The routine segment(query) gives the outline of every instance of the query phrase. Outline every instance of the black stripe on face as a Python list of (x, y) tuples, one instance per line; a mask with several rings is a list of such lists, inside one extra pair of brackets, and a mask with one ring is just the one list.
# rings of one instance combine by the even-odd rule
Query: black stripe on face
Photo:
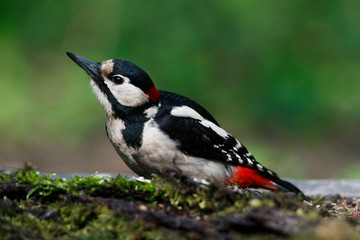
[(129, 78), (131, 83), (135, 86), (138, 87), (143, 90), (147, 90), (152, 89), (154, 85), (151, 79), (147, 73), (142, 69), (133, 63), (129, 62), (125, 60), (114, 59), (113, 62), (114, 63), (112, 72), (109, 76), (113, 75), (120, 74)]
[(96, 83), (100, 90), (107, 98), (111, 105), (113, 112), (113, 116), (116, 118), (124, 119), (129, 113), (131, 110), (129, 107), (121, 105), (117, 100), (108, 87), (105, 83), (103, 78), (99, 79), (93, 79), (95, 83)]
[(149, 102), (141, 106), (135, 107), (131, 107), (125, 106), (119, 103), (111, 92), (107, 85), (103, 82), (96, 82), (100, 90), (107, 98), (111, 105), (113, 111), (112, 116), (117, 119), (121, 119), (124, 121), (125, 127), (121, 132), (124, 140), (127, 146), (137, 149), (141, 148), (142, 142), (142, 138), (144, 126), (145, 122), (149, 120), (146, 116), (144, 112), (149, 107), (153, 106), (153, 104)]

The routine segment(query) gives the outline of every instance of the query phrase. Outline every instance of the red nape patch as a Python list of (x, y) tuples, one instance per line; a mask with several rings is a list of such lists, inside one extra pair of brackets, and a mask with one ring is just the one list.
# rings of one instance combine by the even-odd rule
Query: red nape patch
[(154, 88), (149, 89), (144, 91), (149, 97), (152, 102), (157, 102), (159, 100), (160, 94), (154, 84), (153, 87)]
[(277, 190), (278, 188), (272, 181), (260, 175), (257, 170), (254, 170), (249, 168), (237, 166), (235, 171), (231, 177), (229, 178), (227, 183), (228, 185), (237, 184), (242, 188), (261, 188)]

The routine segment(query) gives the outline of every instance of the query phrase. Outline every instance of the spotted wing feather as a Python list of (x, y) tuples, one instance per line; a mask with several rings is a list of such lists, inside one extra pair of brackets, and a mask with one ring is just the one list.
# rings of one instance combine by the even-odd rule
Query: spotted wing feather
[(232, 136), (226, 132), (226, 135), (219, 135), (212, 127), (202, 124), (202, 120), (195, 119), (188, 117), (176, 117), (169, 114), (165, 114), (157, 119), (160, 129), (177, 142), (180, 150), (185, 153), (194, 156), (218, 161), (235, 166), (243, 166), (262, 171), (267, 175), (274, 175), (276, 174), (268, 170), (257, 162), (249, 151)]

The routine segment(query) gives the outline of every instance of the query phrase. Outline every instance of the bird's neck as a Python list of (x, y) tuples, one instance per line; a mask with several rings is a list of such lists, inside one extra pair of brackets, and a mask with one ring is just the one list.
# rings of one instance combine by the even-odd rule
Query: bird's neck
[(120, 103), (112, 93), (108, 87), (105, 83), (97, 83), (93, 81), (91, 83), (93, 90), (99, 101), (103, 107), (108, 117), (120, 119), (124, 119), (141, 114), (143, 114), (145, 110), (149, 108), (158, 104), (158, 102), (153, 102), (150, 100), (138, 106), (127, 106)]
[(126, 106), (123, 105), (118, 102), (112, 104), (112, 109), (113, 109), (112, 113), (112, 117), (125, 120), (129, 118), (132, 118), (136, 116), (143, 115), (144, 115), (145, 110), (146, 110), (154, 106), (154, 103), (150, 102), (148, 102), (139, 106), (132, 107)]

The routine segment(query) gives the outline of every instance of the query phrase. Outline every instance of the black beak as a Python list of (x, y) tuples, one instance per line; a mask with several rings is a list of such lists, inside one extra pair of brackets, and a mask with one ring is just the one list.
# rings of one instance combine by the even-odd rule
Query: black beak
[(98, 78), (100, 74), (100, 64), (98, 63), (93, 62), (87, 59), (72, 53), (68, 52), (67, 51), (67, 55), (78, 65), (82, 68), (89, 74), (91, 78)]

